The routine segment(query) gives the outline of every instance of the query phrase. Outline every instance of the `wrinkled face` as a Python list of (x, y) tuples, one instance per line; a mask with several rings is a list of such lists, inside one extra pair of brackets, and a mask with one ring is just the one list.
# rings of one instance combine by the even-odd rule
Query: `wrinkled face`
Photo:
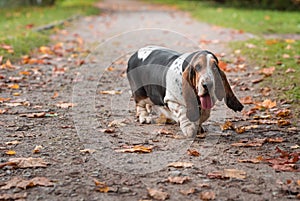
[(218, 70), (217, 61), (215, 56), (209, 53), (204, 52), (206, 53), (201, 54), (193, 63), (193, 67), (195, 72), (195, 82), (196, 92), (200, 100), (202, 109), (211, 109), (214, 105), (217, 99), (216, 100), (215, 89), (216, 86), (215, 81), (216, 83), (215, 75)]

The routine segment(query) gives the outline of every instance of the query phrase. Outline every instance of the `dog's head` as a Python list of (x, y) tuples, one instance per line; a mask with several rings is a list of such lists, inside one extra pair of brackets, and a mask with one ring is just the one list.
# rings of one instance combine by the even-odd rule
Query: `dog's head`
[(214, 105), (217, 99), (220, 100), (225, 99), (225, 102), (228, 107), (235, 111), (240, 111), (243, 109), (243, 105), (239, 101), (234, 94), (229, 84), (225, 74), (218, 66), (218, 60), (216, 56), (212, 53), (208, 51), (201, 51), (193, 54), (191, 58), (187, 60), (188, 64), (187, 68), (183, 71), (183, 96), (186, 103), (187, 109), (187, 116), (191, 121), (195, 121), (199, 119), (199, 106), (204, 110), (211, 109)]

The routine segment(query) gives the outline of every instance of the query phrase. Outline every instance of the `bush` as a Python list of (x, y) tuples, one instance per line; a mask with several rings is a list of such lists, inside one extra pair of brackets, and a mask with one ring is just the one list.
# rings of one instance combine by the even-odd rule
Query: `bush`
[(234, 6), (252, 8), (270, 9), (283, 10), (300, 10), (300, 0), (214, 0), (215, 2), (224, 4), (230, 6)]

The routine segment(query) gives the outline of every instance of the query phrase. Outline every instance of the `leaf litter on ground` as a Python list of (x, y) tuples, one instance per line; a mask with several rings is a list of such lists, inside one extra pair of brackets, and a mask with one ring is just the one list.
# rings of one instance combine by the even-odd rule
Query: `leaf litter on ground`
[(29, 168), (44, 167), (48, 167), (46, 166), (50, 163), (44, 161), (44, 159), (40, 158), (34, 158), (30, 157), (28, 158), (9, 158), (8, 162), (5, 162), (0, 164), (0, 168), (2, 168), (6, 166), (11, 166), (15, 168)]

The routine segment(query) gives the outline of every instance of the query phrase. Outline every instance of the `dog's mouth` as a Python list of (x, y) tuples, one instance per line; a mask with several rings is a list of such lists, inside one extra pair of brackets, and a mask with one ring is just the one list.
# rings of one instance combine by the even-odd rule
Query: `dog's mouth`
[(209, 94), (210, 93), (206, 93), (206, 94), (200, 96), (201, 108), (204, 109), (210, 109), (214, 106), (214, 102)]

